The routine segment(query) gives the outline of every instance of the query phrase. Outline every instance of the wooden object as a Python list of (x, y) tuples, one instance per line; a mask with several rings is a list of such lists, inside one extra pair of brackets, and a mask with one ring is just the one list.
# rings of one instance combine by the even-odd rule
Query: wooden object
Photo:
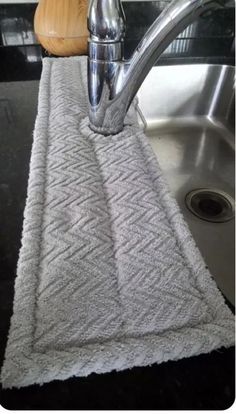
[(47, 51), (55, 55), (62, 56), (66, 56), (87, 54), (87, 41), (88, 37), (87, 22), (87, 16), (88, 0), (40, 0), (35, 13), (34, 22), (34, 27), (38, 40)]

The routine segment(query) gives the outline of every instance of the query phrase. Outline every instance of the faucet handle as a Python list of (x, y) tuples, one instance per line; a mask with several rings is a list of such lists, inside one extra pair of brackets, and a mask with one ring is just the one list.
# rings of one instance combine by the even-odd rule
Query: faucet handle
[(125, 33), (125, 17), (122, 5), (120, 0), (91, 0), (88, 15), (88, 29), (90, 33), (91, 37), (94, 41), (114, 42), (118, 42), (123, 40)]

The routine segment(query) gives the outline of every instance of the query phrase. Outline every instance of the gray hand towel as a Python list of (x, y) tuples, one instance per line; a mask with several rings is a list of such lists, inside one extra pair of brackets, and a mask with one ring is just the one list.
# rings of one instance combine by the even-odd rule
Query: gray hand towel
[(86, 57), (76, 58), (44, 59), (42, 76), (40, 84), (38, 114), (35, 127), (22, 241), (15, 287), (14, 308), (2, 373), (3, 387), (18, 387), (76, 376), (86, 376), (93, 372), (100, 373), (163, 362), (208, 352), (222, 346), (228, 347), (234, 343), (234, 319), (215, 283), (208, 271), (175, 201), (164, 180), (159, 166), (146, 138), (135, 122), (134, 112), (127, 118), (124, 130), (115, 136), (105, 137), (90, 131), (87, 118)]

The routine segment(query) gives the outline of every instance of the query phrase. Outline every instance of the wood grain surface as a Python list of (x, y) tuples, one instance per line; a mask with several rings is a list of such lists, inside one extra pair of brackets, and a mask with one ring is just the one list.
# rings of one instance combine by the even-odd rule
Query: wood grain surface
[(87, 54), (87, 40), (88, 36), (87, 23), (87, 16), (88, 0), (40, 0), (35, 13), (34, 22), (34, 29), (39, 41), (47, 51), (55, 55), (62, 56), (66, 56)]

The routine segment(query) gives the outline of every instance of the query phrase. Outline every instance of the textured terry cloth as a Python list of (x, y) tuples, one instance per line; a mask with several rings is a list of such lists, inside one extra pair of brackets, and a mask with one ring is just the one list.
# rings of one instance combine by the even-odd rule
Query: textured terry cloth
[(86, 58), (44, 59), (39, 95), (39, 104), (35, 130), (22, 241), (15, 287), (14, 308), (2, 373), (3, 387), (18, 387), (76, 376), (86, 376), (93, 372), (100, 373), (163, 362), (208, 352), (222, 346), (231, 346), (234, 342), (234, 319), (214, 281), (209, 273), (175, 201), (165, 183), (160, 168), (145, 136), (135, 123), (133, 115), (129, 118), (123, 131), (115, 136), (104, 137), (91, 131), (88, 125), (87, 113)]

